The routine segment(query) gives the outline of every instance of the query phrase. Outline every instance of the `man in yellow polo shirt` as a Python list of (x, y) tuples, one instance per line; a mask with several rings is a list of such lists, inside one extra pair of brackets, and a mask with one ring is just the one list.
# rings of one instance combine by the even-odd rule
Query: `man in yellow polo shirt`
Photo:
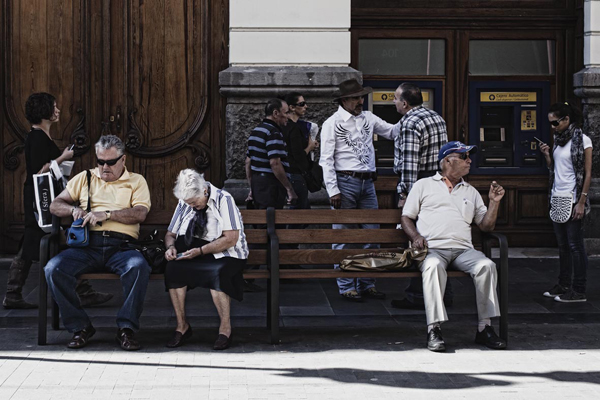
[(140, 346), (133, 333), (139, 329), (139, 322), (151, 269), (141, 253), (134, 250), (121, 251), (120, 246), (124, 241), (137, 239), (139, 235), (139, 224), (144, 221), (150, 208), (150, 194), (146, 181), (141, 175), (128, 172), (125, 165), (126, 158), (124, 143), (115, 135), (104, 135), (95, 145), (98, 167), (91, 171), (89, 191), (91, 211), (86, 213), (88, 197), (87, 171), (82, 172), (69, 181), (66, 188), (51, 204), (50, 211), (59, 218), (72, 215), (74, 219), (83, 218), (90, 231), (88, 247), (69, 248), (50, 260), (45, 269), (46, 278), (51, 292), (59, 307), (63, 323), (73, 336), (67, 347), (75, 349), (84, 347), (95, 332), (90, 319), (80, 304), (75, 291), (78, 276), (89, 272), (108, 271), (120, 275), (125, 301), (117, 315), (117, 340), (123, 350), (138, 350)]

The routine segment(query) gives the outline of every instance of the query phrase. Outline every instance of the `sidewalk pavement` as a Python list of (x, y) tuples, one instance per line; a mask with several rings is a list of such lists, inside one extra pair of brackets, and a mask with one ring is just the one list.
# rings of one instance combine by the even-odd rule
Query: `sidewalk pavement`
[[(600, 258), (591, 258), (588, 273), (588, 302), (566, 305), (543, 297), (542, 293), (554, 285), (558, 269), (557, 258), (537, 258), (548, 249), (510, 252), (509, 347), (506, 351), (493, 351), (473, 343), (477, 323), (473, 286), (468, 278), (455, 279), (453, 285), (456, 295), (453, 307), (448, 309), (450, 321), (442, 326), (448, 349), (446, 353), (432, 353), (426, 349), (425, 312), (416, 310), (398, 310), (390, 307), (389, 299), (402, 297), (407, 280), (390, 279), (378, 281), (378, 289), (389, 294), (386, 301), (371, 300), (358, 304), (347, 302), (338, 295), (335, 282), (328, 280), (295, 281), (281, 285), (281, 345), (270, 345), (266, 329), (265, 293), (247, 293), (243, 302), (232, 303), (233, 347), (223, 352), (212, 351), (212, 345), (217, 335), (218, 319), (207, 290), (195, 289), (188, 294), (188, 315), (195, 334), (183, 347), (172, 350), (164, 347), (175, 325), (173, 313), (162, 282), (150, 282), (139, 338), (143, 345), (142, 351), (130, 353), (120, 350), (114, 340), (116, 312), (122, 301), (119, 283), (114, 281), (92, 281), (98, 290), (115, 292), (115, 298), (104, 306), (88, 309), (98, 331), (86, 349), (68, 350), (65, 345), (71, 335), (63, 329), (49, 332), (47, 346), (37, 346), (37, 310), (0, 310), (0, 399), (196, 399), (394, 399), (398, 398), (427, 399), (437, 396), (446, 399), (600, 399)], [(37, 302), (37, 268), (35, 264), (25, 291), (28, 301)], [(0, 260), (0, 282), (4, 283), (9, 262)]]

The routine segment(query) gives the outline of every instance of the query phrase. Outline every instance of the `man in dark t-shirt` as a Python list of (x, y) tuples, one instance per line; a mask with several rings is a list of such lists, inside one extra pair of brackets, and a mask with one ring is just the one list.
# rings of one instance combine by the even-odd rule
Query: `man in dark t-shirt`
[(265, 106), (265, 119), (252, 131), (248, 140), (248, 146), (245, 169), (250, 186), (250, 191), (247, 200), (254, 200), (256, 208), (263, 209), (270, 207), (281, 209), (287, 204), (292, 204), (296, 202), (297, 196), (289, 179), (289, 164), (287, 160), (288, 155), (281, 128), (287, 124), (289, 108), (286, 102), (278, 99), (270, 99)]

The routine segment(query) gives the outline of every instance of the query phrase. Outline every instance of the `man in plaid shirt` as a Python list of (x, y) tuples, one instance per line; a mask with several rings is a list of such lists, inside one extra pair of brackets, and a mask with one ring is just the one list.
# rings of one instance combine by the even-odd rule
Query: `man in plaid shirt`
[[(395, 145), (394, 170), (399, 176), (397, 188), (398, 198), (398, 208), (402, 208), (412, 187), (417, 180), (435, 175), (439, 168), (438, 154), (442, 146), (448, 142), (447, 130), (445, 121), (438, 113), (423, 106), (423, 97), (419, 87), (410, 83), (403, 83), (397, 88), (394, 98), (394, 103), (398, 112), (403, 116), (395, 127), (393, 136)], [(401, 300), (392, 300), (392, 306), (399, 308), (423, 309), (424, 305), (421, 278), (412, 278), (410, 283), (406, 290), (406, 298)], [(448, 305), (452, 303), (452, 290), (448, 282), (444, 301)]]

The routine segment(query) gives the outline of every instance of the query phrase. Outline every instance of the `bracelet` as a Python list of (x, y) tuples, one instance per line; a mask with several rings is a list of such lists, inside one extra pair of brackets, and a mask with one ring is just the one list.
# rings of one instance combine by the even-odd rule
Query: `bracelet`
[(175, 248), (175, 246), (176, 245), (172, 244), (168, 246), (167, 245), (167, 249), (171, 248), (171, 247)]
[(202, 246), (198, 249), (200, 249), (200, 255), (204, 255), (203, 251)]
[(586, 197), (587, 198), (588, 197), (588, 193), (582, 192), (582, 195)]

